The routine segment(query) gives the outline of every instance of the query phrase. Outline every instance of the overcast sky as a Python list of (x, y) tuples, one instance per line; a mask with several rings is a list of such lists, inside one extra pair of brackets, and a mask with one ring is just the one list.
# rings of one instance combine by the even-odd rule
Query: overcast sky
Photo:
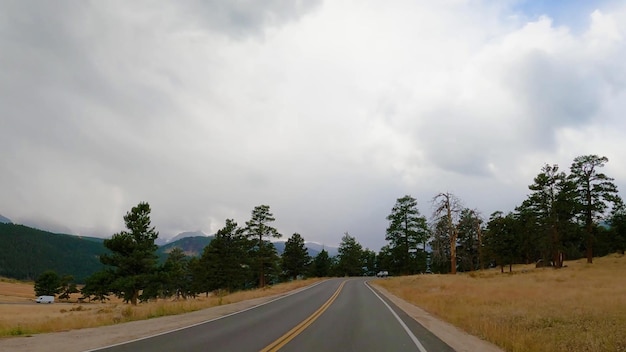
[(416, 198), (422, 215), (432, 215), (431, 199), (439, 192), (452, 192), (469, 208), (476, 208), (487, 218), (494, 210), (511, 211), (528, 195), (528, 187), (545, 163), (558, 163), (565, 172), (577, 155), (596, 154), (610, 158), (603, 172), (614, 178), (623, 196), (626, 185), (626, 4), (622, 1), (425, 0), (421, 1), (338, 0), (326, 1), (0, 1), (0, 213), (17, 223), (33, 224), (62, 232), (107, 237), (123, 229), (123, 215), (142, 200), (151, 204), (153, 223), (164, 239), (183, 231), (217, 232), (229, 217), (244, 225), (255, 205), (268, 204), (285, 239), (296, 231), (307, 240), (335, 246), (347, 231), (364, 246), (378, 251), (385, 242), (386, 217), (397, 199), (407, 194)]

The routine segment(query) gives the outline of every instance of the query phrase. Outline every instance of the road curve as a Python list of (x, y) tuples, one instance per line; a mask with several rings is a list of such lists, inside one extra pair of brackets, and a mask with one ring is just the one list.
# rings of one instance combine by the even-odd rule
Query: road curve
[(429, 332), (385, 298), (367, 285), (367, 278), (345, 278), (328, 280), (296, 293), (242, 312), (160, 335), (94, 350), (111, 352), (134, 351), (303, 351), (452, 351), (454, 350)]

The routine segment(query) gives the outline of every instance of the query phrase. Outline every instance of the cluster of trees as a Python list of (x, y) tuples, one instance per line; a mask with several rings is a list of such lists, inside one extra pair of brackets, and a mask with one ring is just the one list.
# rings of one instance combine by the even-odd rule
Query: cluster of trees
[(327, 251), (323, 250), (314, 258), (310, 257), (303, 237), (297, 233), (288, 238), (283, 254), (279, 256), (270, 240), (282, 236), (271, 224), (275, 219), (268, 205), (260, 205), (253, 209), (251, 218), (242, 228), (232, 219), (227, 219), (224, 227), (217, 232), (214, 239), (204, 249), (201, 257), (189, 257), (179, 248), (174, 248), (162, 265), (158, 264), (155, 241), (159, 235), (150, 224), (150, 208), (148, 203), (140, 203), (124, 216), (127, 230), (116, 234), (104, 241), (104, 246), (110, 251), (99, 258), (108, 267), (90, 276), (81, 291), (84, 297), (105, 301), (109, 295), (115, 295), (133, 304), (155, 298), (185, 298), (213, 292), (230, 292), (303, 277), (352, 276), (374, 272), (376, 253), (361, 246), (354, 237), (345, 232), (336, 257), (330, 257)]
[[(477, 210), (463, 207), (461, 201), (451, 193), (441, 193), (433, 198), (434, 212), (430, 223), (418, 213), (416, 200), (409, 196), (398, 199), (388, 218), (390, 222), (386, 237), (389, 244), (381, 250), (379, 261), (394, 274), (412, 274), (418, 272), (456, 273), (456, 271), (470, 271), (498, 264), (502, 269), (513, 264), (538, 262), (557, 267), (562, 267), (564, 258), (575, 259), (586, 256), (588, 262), (592, 263), (594, 255), (605, 255), (612, 252), (623, 252), (626, 248), (626, 210), (612, 179), (599, 171), (608, 162), (608, 158), (592, 155), (575, 157), (570, 169), (570, 173), (560, 172), (558, 165), (545, 165), (529, 187), (531, 193), (514, 211), (506, 214), (500, 211), (493, 212), (486, 223)], [(427, 252), (427, 242), (432, 250)]]
[(486, 227), (485, 246), (490, 259), (502, 266), (517, 263), (528, 263), (539, 260), (556, 267), (562, 267), (564, 258), (573, 259), (586, 257), (588, 263), (593, 263), (593, 256), (601, 256), (613, 252), (623, 252), (626, 248), (626, 210), (613, 179), (599, 171), (608, 162), (608, 158), (595, 155), (587, 155), (575, 158), (569, 169), (569, 174), (559, 170), (559, 165), (545, 165), (529, 186), (530, 194), (514, 211), (505, 215), (501, 212), (492, 213)]
[(74, 282), (74, 277), (70, 275), (59, 276), (54, 270), (47, 270), (38, 276), (35, 282), (34, 288), (36, 296), (40, 296), (45, 295), (50, 296), (54, 296), (58, 294), (60, 299), (69, 299), (71, 294), (80, 292)]
[[(150, 208), (148, 203), (140, 203), (124, 216), (127, 229), (104, 241), (107, 252), (99, 257), (106, 268), (90, 276), (81, 291), (84, 297), (102, 300), (113, 294), (133, 304), (158, 297), (192, 297), (203, 293), (240, 290), (307, 276), (311, 277), (372, 275), (382, 269), (393, 275), (407, 275), (426, 272), (451, 273), (481, 269), (498, 264), (503, 270), (506, 265), (542, 261), (556, 267), (562, 266), (564, 258), (574, 259), (586, 256), (590, 264), (594, 255), (605, 255), (616, 250), (623, 253), (626, 248), (626, 210), (612, 179), (599, 171), (609, 159), (593, 155), (576, 157), (568, 174), (559, 171), (558, 165), (545, 165), (529, 187), (531, 193), (512, 213), (494, 212), (486, 222), (477, 210), (464, 207), (459, 199), (450, 193), (439, 193), (432, 200), (434, 210), (430, 221), (418, 211), (416, 199), (408, 195), (398, 199), (387, 217), (389, 223), (385, 238), (388, 243), (377, 253), (361, 246), (355, 237), (346, 232), (342, 238), (337, 256), (331, 258), (325, 249), (314, 258), (309, 257), (302, 235), (295, 233), (287, 240), (283, 254), (279, 256), (270, 240), (282, 236), (271, 224), (275, 219), (268, 205), (259, 205), (252, 210), (251, 218), (242, 228), (232, 219), (228, 219), (199, 257), (189, 257), (179, 248), (172, 249), (163, 265), (159, 265), (155, 244), (158, 234), (150, 222)], [(53, 281), (36, 289), (37, 294), (55, 294), (69, 290), (71, 278), (55, 279), (47, 272), (40, 281)]]

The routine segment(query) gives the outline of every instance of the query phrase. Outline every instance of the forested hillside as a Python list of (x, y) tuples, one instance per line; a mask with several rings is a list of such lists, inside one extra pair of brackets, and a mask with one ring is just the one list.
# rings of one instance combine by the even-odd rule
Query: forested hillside
[(34, 279), (45, 270), (53, 270), (62, 275), (73, 275), (76, 282), (82, 282), (93, 273), (102, 269), (103, 265), (99, 261), (98, 256), (106, 251), (101, 239), (79, 237), (70, 235), (56, 234), (31, 228), (23, 225), (7, 224), (0, 224), (0, 276), (29, 280)]
[(186, 256), (190, 256), (195, 257), (200, 256), (205, 247), (210, 243), (214, 236), (195, 236), (191, 237), (185, 237), (175, 241), (171, 242), (159, 247), (157, 254), (162, 262), (166, 260), (169, 253), (175, 248), (180, 248)]

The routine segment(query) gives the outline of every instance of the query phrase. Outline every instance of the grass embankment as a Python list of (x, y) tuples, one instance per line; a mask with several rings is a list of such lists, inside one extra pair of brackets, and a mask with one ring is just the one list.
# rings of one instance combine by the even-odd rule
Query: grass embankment
[(320, 279), (309, 279), (280, 284), (256, 290), (242, 291), (220, 296), (200, 296), (194, 299), (182, 300), (160, 300), (153, 302), (143, 303), (133, 306), (114, 298), (110, 302), (104, 303), (95, 302), (75, 303), (79, 295), (70, 298), (69, 303), (57, 300), (56, 304), (34, 304), (33, 283), (23, 283), (7, 280), (0, 280), (0, 337), (19, 336), (49, 332), (54, 332), (116, 324), (118, 323), (186, 313), (216, 306), (284, 293), (314, 283)]
[(423, 275), (391, 278), (375, 282), (403, 299), (416, 305), (466, 331), (493, 343), (508, 351), (514, 352), (539, 351), (626, 351), (626, 257), (617, 254), (595, 259), (592, 265), (583, 260), (565, 262), (567, 267), (557, 270), (549, 268), (537, 269), (532, 266), (515, 266), (513, 273), (500, 273), (499, 268), (458, 275)]

